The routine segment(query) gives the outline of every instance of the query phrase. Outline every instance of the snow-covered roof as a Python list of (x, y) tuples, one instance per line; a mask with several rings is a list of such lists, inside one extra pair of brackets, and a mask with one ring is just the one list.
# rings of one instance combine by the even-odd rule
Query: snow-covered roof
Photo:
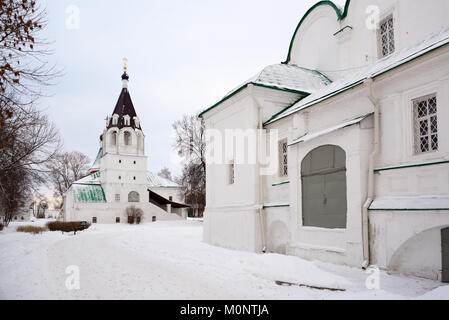
[(290, 146), (303, 142), (309, 141), (311, 140), (338, 130), (346, 127), (354, 125), (359, 123), (365, 119), (369, 116), (373, 114), (371, 113), (364, 116), (358, 117), (349, 121), (346, 121), (337, 125), (318, 131), (317, 132), (309, 133), (291, 142), (289, 145)]
[(321, 89), (332, 82), (329, 79), (318, 71), (311, 70), (294, 65), (280, 64), (275, 64), (267, 67), (228, 93), (224, 98), (214, 105), (201, 113), (200, 116), (211, 110), (250, 84), (273, 89), (286, 90), (307, 95)]
[(178, 184), (168, 179), (162, 177), (158, 175), (151, 172), (148, 172), (148, 176), (147, 178), (149, 187), (171, 188), (179, 188), (182, 187)]
[(99, 170), (100, 168), (100, 160), (102, 156), (102, 148), (100, 148), (98, 152), (95, 160), (90, 170), (90, 171)]
[(295, 65), (279, 64), (271, 65), (265, 68), (260, 72), (246, 81), (238, 87), (227, 94), (230, 95), (241, 87), (250, 83), (255, 84), (282, 89), (294, 90), (299, 92), (310, 93), (315, 92), (332, 82), (324, 75), (317, 71), (306, 69)]
[(74, 185), (78, 184), (79, 185), (87, 185), (85, 184), (92, 185), (99, 185), (101, 184), (100, 179), (100, 172), (95, 172), (97, 173), (90, 174), (87, 176), (73, 183)]
[(432, 34), (423, 40), (412, 46), (396, 52), (387, 57), (379, 60), (373, 64), (365, 67), (329, 84), (321, 89), (314, 92), (291, 107), (267, 121), (264, 125), (268, 125), (274, 122), (326, 100), (361, 84), (367, 79), (377, 77), (403, 64), (411, 61), (425, 54), (449, 43), (449, 27), (445, 27), (438, 32)]
[(401, 210), (405, 211), (412, 210), (449, 210), (449, 197), (445, 196), (426, 196), (422, 197), (380, 197), (374, 200), (371, 206), (370, 205), (370, 210)]

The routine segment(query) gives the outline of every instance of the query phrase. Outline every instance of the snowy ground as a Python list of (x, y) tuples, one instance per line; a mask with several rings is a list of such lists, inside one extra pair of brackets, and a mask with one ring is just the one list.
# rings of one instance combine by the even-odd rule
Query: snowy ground
[[(89, 229), (76, 235), (50, 231), (40, 235), (32, 235), (15, 232), (16, 226), (27, 224), (38, 225), (44, 222), (14, 223), (0, 233), (0, 299), (237, 299), (449, 299), (449, 287), (434, 281), (380, 273), (380, 290), (368, 290), (365, 285), (368, 274), (359, 269), (307, 261), (298, 258), (272, 254), (260, 255), (223, 249), (202, 243), (202, 224), (199, 220), (151, 223), (138, 226), (120, 225), (95, 225)], [(67, 277), (66, 268), (73, 265), (80, 267), (80, 290), (68, 290), (65, 285)], [(344, 292), (311, 289), (306, 287), (276, 285), (275, 280), (304, 284), (312, 286), (346, 289)]]

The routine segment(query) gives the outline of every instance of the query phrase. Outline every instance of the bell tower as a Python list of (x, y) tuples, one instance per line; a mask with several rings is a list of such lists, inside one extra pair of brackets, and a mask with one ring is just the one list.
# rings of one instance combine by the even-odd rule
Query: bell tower
[[(122, 83), (122, 88), (118, 100), (112, 113), (106, 117), (105, 129), (100, 139), (101, 148), (100, 173), (101, 180), (105, 193), (107, 202), (123, 203), (133, 200), (130, 202), (138, 202), (147, 200), (147, 159), (144, 146), (145, 138), (141, 126), (141, 122), (138, 117), (132, 102), (128, 87), (129, 83), (129, 76), (127, 73), (127, 61), (125, 57), (124, 72), (121, 77)], [(133, 199), (129, 198), (131, 193)]]

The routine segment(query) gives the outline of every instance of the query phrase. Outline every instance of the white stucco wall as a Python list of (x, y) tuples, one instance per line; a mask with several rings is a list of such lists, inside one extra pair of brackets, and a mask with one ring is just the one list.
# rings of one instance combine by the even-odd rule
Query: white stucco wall
[[(434, 0), (430, 1), (414, 0), (354, 0), (350, 3), (348, 14), (345, 19), (339, 21), (335, 10), (329, 5), (317, 6), (304, 20), (293, 39), (290, 63), (316, 70), (323, 72), (334, 80), (351, 71), (350, 69), (358, 68), (369, 64), (379, 59), (378, 30), (368, 28), (366, 22), (373, 11), (368, 9), (373, 6), (379, 8), (380, 20), (392, 14), (395, 21), (395, 43), (397, 51), (410, 46), (421, 40), (428, 35), (448, 25), (449, 15), (449, 3), (445, 0)], [(352, 26), (352, 30), (348, 28), (343, 32), (333, 35), (346, 26)]]
[[(288, 178), (277, 175), (262, 177), (256, 174), (255, 166), (236, 166), (236, 184), (227, 185), (227, 165), (207, 164), (207, 204), (204, 223), (204, 240), (209, 243), (230, 248), (257, 251), (261, 249), (260, 222), (263, 222), (268, 251), (291, 254), (307, 258), (358, 266), (362, 264), (362, 207), (367, 197), (368, 171), (369, 156), (373, 148), (373, 121), (371, 117), (358, 124), (329, 133), (312, 140), (292, 146), (288, 150), (289, 172)], [(380, 114), (380, 150), (375, 159), (375, 169), (449, 160), (449, 50), (446, 46), (374, 79), (373, 92), (379, 102)], [(449, 24), (449, 2), (445, 0), (426, 2), (418, 0), (352, 0), (346, 19), (339, 21), (334, 9), (329, 6), (319, 6), (305, 18), (295, 37), (292, 47), (290, 63), (323, 72), (333, 80), (379, 60), (378, 30), (370, 30), (366, 27), (367, 7), (373, 4), (380, 9), (380, 18), (394, 15), (396, 52)], [(436, 279), (441, 277), (441, 247), (440, 230), (449, 225), (449, 212), (441, 210), (403, 211), (380, 210), (369, 212), (370, 225), (371, 262), (389, 270)], [(324, 145), (338, 145), (346, 152), (347, 186), (347, 227), (336, 230), (302, 226), (301, 181), (301, 162), (310, 151)], [(266, 129), (279, 130), (279, 140), (286, 138), (290, 142), (308, 133), (316, 132), (373, 112), (375, 108), (368, 98), (368, 87), (364, 84), (270, 125)], [(438, 165), (377, 172), (375, 176), (375, 197), (449, 196), (449, 164)], [(438, 103), (438, 125), (439, 151), (416, 155), (413, 149), (414, 127), (411, 100), (436, 92)], [(207, 129), (245, 129), (257, 127), (257, 109), (247, 90), (243, 90), (204, 116)], [(265, 89), (254, 92), (263, 110), (264, 121), (284, 107), (293, 96)], [(261, 221), (258, 212), (259, 204), (268, 205)], [(258, 187), (263, 186), (263, 199), (258, 199)], [(351, 26), (337, 35), (333, 34), (347, 26)]]

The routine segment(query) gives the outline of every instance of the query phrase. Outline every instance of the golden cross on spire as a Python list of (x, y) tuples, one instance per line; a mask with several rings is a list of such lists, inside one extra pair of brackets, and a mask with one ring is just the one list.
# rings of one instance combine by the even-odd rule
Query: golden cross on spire
[(127, 68), (127, 64), (128, 60), (125, 56), (125, 58), (123, 58), (124, 66), (124, 70), (126, 74)]

